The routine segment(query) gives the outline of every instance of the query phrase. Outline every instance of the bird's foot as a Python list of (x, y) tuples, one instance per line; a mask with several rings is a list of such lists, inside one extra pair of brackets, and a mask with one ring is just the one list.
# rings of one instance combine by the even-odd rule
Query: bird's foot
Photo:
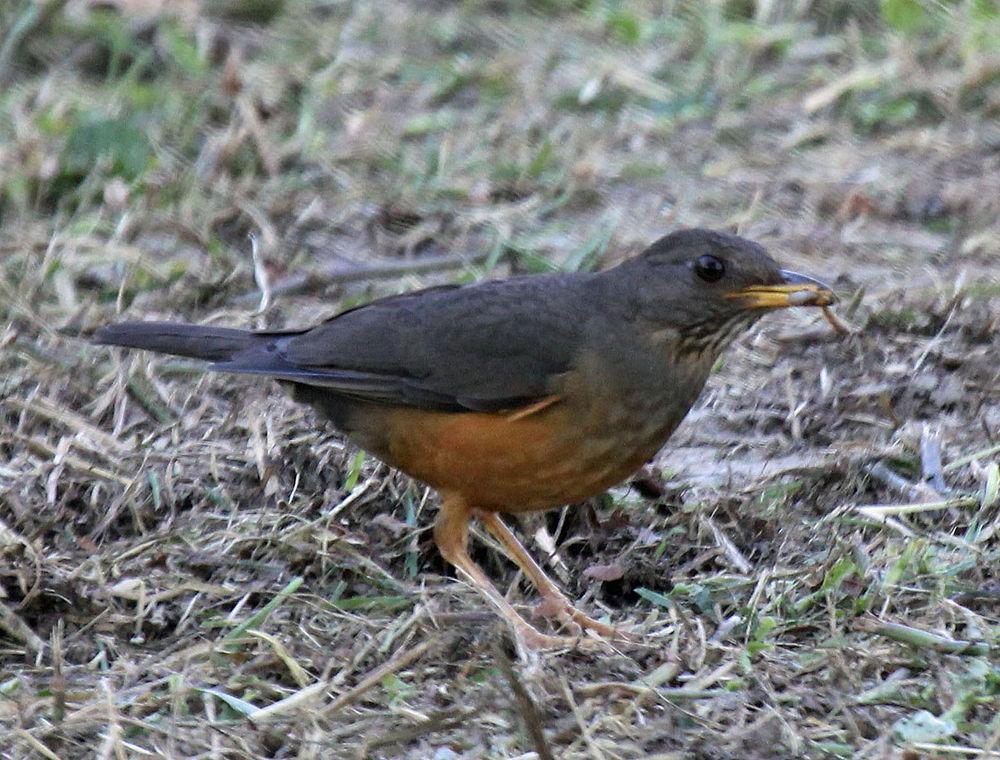
[(572, 605), (567, 598), (561, 595), (545, 595), (542, 601), (536, 606), (534, 611), (536, 615), (549, 618), (553, 618), (566, 625), (575, 631), (593, 631), (598, 637), (611, 641), (631, 641), (631, 637), (625, 632), (610, 625), (594, 619)]
[(530, 651), (561, 650), (577, 650), (590, 651), (611, 649), (610, 643), (604, 639), (587, 636), (581, 633), (577, 635), (553, 635), (542, 633), (532, 626), (527, 623), (515, 626), (515, 631), (518, 641), (523, 648)]

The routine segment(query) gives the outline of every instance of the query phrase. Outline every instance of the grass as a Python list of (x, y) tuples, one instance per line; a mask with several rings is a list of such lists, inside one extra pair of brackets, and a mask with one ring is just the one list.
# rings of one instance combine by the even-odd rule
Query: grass
[[(703, 2), (232, 3), (172, 3), (149, 15), (136, 3), (20, 2), (0, 5), (0, 757), (737, 757), (1000, 757), (998, 462), (1000, 167), (996, 154), (998, 9), (991, 0), (773, 3)], [(272, 387), (209, 375), (173, 359), (115, 356), (72, 338), (120, 315), (276, 327), (312, 322), (373, 297), (426, 285), (517, 273), (609, 267), (675, 226), (733, 228), (768, 245), (785, 265), (834, 281), (856, 334), (844, 339), (803, 316), (772, 317), (724, 356), (698, 406), (653, 464), (654, 497), (640, 483), (515, 526), (575, 599), (598, 616), (635, 626), (647, 646), (607, 655), (565, 653), (518, 659), (505, 628), (438, 557), (429, 534), (436, 496), (357, 451)], [(513, 570), (479, 541), (475, 555), (515, 603), (532, 602)]]

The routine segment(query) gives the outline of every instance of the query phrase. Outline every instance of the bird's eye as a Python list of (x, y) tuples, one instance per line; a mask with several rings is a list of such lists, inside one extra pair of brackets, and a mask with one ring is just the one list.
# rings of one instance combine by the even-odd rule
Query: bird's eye
[(725, 266), (722, 260), (714, 256), (706, 254), (699, 257), (694, 263), (694, 270), (698, 277), (707, 282), (715, 282), (722, 278), (725, 273)]

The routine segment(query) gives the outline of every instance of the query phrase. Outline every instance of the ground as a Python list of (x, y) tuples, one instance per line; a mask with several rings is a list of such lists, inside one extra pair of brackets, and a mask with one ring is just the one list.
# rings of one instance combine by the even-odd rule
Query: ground
[[(445, 2), (14, 1), (0, 11), (0, 757), (413, 758), (1000, 758), (1000, 36), (993, 0), (574, 2), (555, 0)], [(601, 498), (514, 524), (581, 607), (637, 632), (643, 645), (612, 652), (519, 653), (503, 624), (437, 555), (430, 534), (437, 496), (360, 452), (270, 384), (207, 374), (191, 362), (94, 348), (80, 337), (116, 318), (173, 318), (245, 326), (305, 325), (370, 298), (436, 283), (550, 270), (610, 267), (665, 232), (689, 225), (736, 230), (763, 243), (786, 266), (830, 281), (848, 336), (810, 312), (768, 317), (724, 356), (696, 408), (643, 475)], [(479, 537), (474, 554), (518, 606), (535, 603), (516, 571)]]

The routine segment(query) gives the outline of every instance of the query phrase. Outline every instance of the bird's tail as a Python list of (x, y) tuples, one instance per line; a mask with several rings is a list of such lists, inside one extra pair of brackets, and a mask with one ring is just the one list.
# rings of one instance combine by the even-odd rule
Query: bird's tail
[(129, 347), (217, 362), (229, 361), (237, 353), (274, 339), (274, 335), (236, 329), (167, 322), (138, 321), (108, 325), (97, 330), (92, 339), (95, 344)]

